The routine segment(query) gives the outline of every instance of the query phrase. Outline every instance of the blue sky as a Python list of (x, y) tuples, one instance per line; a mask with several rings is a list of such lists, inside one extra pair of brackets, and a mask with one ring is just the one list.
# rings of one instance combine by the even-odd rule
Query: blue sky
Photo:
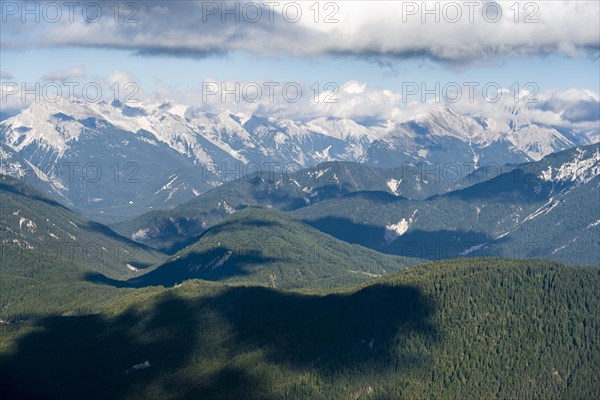
[(381, 65), (371, 61), (357, 58), (322, 56), (307, 58), (285, 56), (278, 59), (267, 59), (240, 52), (201, 59), (159, 56), (140, 56), (124, 50), (85, 48), (51, 48), (53, 49), (0, 50), (2, 70), (10, 72), (15, 81), (36, 82), (50, 71), (65, 70), (74, 65), (83, 65), (87, 71), (87, 80), (110, 75), (115, 69), (129, 72), (139, 80), (140, 85), (151, 90), (158, 82), (182, 89), (192, 88), (207, 77), (231, 81), (251, 81), (260, 80), (318, 82), (323, 83), (333, 81), (340, 84), (350, 80), (358, 80), (376, 88), (400, 91), (404, 82), (426, 82), (430, 87), (435, 82), (497, 82), (505, 88), (515, 83), (536, 82), (541, 90), (548, 89), (584, 88), (598, 91), (600, 87), (599, 59), (586, 56), (568, 57), (561, 55), (552, 55), (505, 58), (489, 65), (474, 64), (453, 69), (426, 59), (395, 60), (388, 65)]

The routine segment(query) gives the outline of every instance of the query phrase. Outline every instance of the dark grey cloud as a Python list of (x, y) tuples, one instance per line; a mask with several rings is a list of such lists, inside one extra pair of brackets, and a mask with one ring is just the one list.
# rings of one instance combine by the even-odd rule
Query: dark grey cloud
[[(512, 3), (481, 2), (472, 23), (465, 8), (459, 22), (451, 23), (442, 17), (440, 22), (422, 22), (421, 12), (409, 16), (404, 8), (407, 2), (373, 1), (332, 2), (339, 8), (334, 15), (338, 22), (326, 24), (322, 21), (327, 14), (323, 9), (316, 24), (310, 7), (313, 2), (296, 2), (302, 5), (302, 14), (298, 22), (292, 23), (283, 11), (284, 1), (272, 12), (265, 2), (234, 1), (176, 1), (132, 1), (139, 9), (121, 10), (118, 23), (114, 21), (114, 2), (82, 2), (72, 23), (67, 20), (67, 13), (58, 23), (21, 23), (19, 16), (12, 16), (3, 24), (2, 47), (14, 49), (66, 46), (97, 47), (127, 50), (142, 56), (158, 55), (199, 58), (221, 56), (230, 52), (241, 51), (263, 57), (287, 55), (306, 57), (318, 56), (355, 57), (386, 65), (392, 60), (411, 59), (426, 59), (456, 67), (464, 63), (485, 62), (507, 56), (561, 54), (569, 56), (586, 55), (597, 58), (600, 47), (600, 29), (597, 22), (600, 9), (598, 2), (581, 2), (565, 1), (537, 2), (536, 23), (514, 22), (513, 14), (508, 8)], [(86, 3), (102, 4), (102, 19), (92, 23), (82, 19), (81, 10)], [(498, 22), (490, 22), (481, 11), (486, 4), (501, 5), (503, 16)], [(223, 13), (222, 9), (236, 8), (240, 11), (237, 16)], [(254, 23), (257, 9), (262, 17)], [(126, 18), (130, 11), (135, 11), (130, 20)], [(441, 10), (445, 3), (438, 2)]]
[(568, 121), (576, 123), (579, 122), (596, 121), (600, 120), (600, 102), (596, 101), (580, 101), (575, 104), (571, 107), (565, 110), (562, 117)]
[(566, 93), (562, 93), (558, 92), (551, 97), (537, 104), (536, 108), (542, 111), (548, 111), (559, 114), (564, 122), (576, 123), (600, 121), (600, 100), (591, 96), (587, 96), (579, 92), (579, 97), (567, 91)]

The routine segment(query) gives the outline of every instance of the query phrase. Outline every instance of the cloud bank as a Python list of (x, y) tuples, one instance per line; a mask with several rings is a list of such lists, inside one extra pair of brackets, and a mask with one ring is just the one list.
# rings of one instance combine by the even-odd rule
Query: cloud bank
[(285, 55), (305, 57), (323, 56), (354, 57), (377, 60), (423, 58), (449, 64), (461, 64), (507, 56), (562, 54), (566, 56), (591, 55), (597, 57), (600, 47), (600, 28), (598, 22), (600, 3), (596, 1), (495, 2), (491, 1), (412, 2), (408, 1), (353, 1), (319, 2), (316, 8), (313, 2), (267, 2), (237, 1), (217, 2), (175, 1), (139, 1), (127, 9), (124, 2), (116, 12), (112, 2), (81, 2), (72, 11), (63, 9), (59, 19), (49, 10), (40, 9), (39, 23), (30, 15), (23, 20), (22, 10), (2, 6), (3, 32), (1, 43), (4, 48), (17, 49), (73, 46), (121, 49), (141, 55), (164, 55), (178, 57), (206, 57), (236, 52), (245, 52), (262, 57), (279, 57)]
[[(97, 82), (104, 95), (101, 99), (87, 98), (78, 92), (74, 93), (77, 99), (91, 102), (115, 100), (115, 82), (121, 85), (120, 99), (133, 107), (143, 106), (154, 107), (167, 102), (217, 114), (228, 113), (306, 121), (318, 118), (350, 119), (368, 126), (413, 120), (442, 107), (449, 107), (462, 114), (486, 118), (496, 124), (507, 125), (513, 120), (544, 125), (568, 130), (571, 135), (585, 134), (592, 142), (600, 141), (600, 96), (598, 92), (587, 89), (547, 90), (530, 94), (525, 88), (517, 92), (510, 88), (501, 88), (493, 98), (486, 97), (482, 91), (474, 91), (472, 97), (464, 92), (461, 97), (431, 94), (424, 99), (418, 94), (379, 89), (358, 81), (349, 81), (335, 87), (320, 87), (318, 93), (313, 83), (281, 82), (269, 93), (266, 89), (271, 82), (227, 82), (206, 80), (190, 90), (181, 90), (168, 86), (159, 87), (156, 91), (146, 91), (142, 88), (129, 88), (125, 85), (132, 80), (132, 76), (124, 71), (117, 70)], [(21, 94), (21, 86), (5, 81), (0, 84), (0, 94), (3, 100), (3, 108), (15, 112), (27, 106), (33, 101), (56, 101), (52, 89), (47, 98), (36, 99), (30, 94), (25, 94), (25, 102)], [(30, 91), (34, 86), (34, 82), (24, 84)], [(257, 96), (256, 88), (262, 88), (261, 94)], [(289, 83), (289, 89), (286, 94), (284, 89)], [(237, 95), (233, 92), (237, 84)], [(66, 91), (61, 94), (66, 98)]]

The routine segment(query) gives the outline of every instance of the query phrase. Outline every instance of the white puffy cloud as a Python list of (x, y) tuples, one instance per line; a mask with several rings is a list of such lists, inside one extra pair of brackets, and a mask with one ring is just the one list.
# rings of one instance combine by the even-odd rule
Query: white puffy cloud
[(53, 71), (44, 75), (44, 81), (30, 82), (16, 82), (4, 80), (0, 83), (0, 94), (2, 109), (14, 112), (27, 107), (33, 102), (48, 102), (53, 103), (58, 101), (57, 97), (72, 100), (76, 99), (88, 102), (107, 101), (119, 100), (123, 102), (135, 104), (143, 99), (147, 99), (135, 76), (128, 72), (120, 70), (115, 70), (107, 77), (93, 77), (87, 80), (78, 79), (86, 77), (84, 66), (76, 66), (63, 71)]
[[(523, 88), (518, 92), (509, 88), (501, 88), (498, 94), (492, 91), (487, 96), (480, 87), (471, 92), (463, 87), (459, 97), (441, 90), (436, 94), (432, 93), (424, 97), (419, 93), (403, 93), (373, 87), (364, 82), (350, 81), (333, 88), (308, 82), (287, 82), (292, 85), (301, 87), (302, 95), (297, 98), (295, 89), (289, 91), (292, 95), (286, 97), (284, 93), (285, 81), (274, 88), (270, 98), (266, 82), (227, 82), (206, 78), (204, 85), (215, 85), (208, 88), (200, 84), (193, 90), (181, 91), (165, 86), (155, 92), (151, 100), (160, 102), (166, 98), (201, 109), (217, 112), (229, 111), (236, 113), (256, 114), (260, 116), (307, 120), (320, 117), (345, 118), (372, 123), (389, 121), (404, 122), (427, 114), (436, 108), (447, 106), (462, 114), (485, 117), (505, 127), (514, 119), (550, 126), (560, 127), (595, 135), (599, 134), (600, 120), (598, 113), (600, 105), (598, 92), (587, 89), (548, 90), (532, 94)], [(245, 88), (251, 89), (257, 86), (262, 89), (261, 96), (257, 98), (253, 91), (249, 100), (244, 98)], [(233, 89), (237, 83), (237, 98), (230, 93), (223, 96), (222, 89)]]

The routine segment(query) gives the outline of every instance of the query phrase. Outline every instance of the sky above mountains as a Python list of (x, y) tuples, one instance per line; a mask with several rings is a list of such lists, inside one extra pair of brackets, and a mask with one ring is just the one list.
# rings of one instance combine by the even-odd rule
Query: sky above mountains
[[(1, 72), (3, 112), (12, 112), (38, 99), (32, 91), (43, 99), (58, 92), (96, 100), (161, 101), (166, 98), (204, 108), (225, 108), (237, 111), (300, 118), (327, 116), (359, 119), (404, 119), (433, 103), (449, 103), (463, 111), (487, 109), (504, 110), (516, 107), (536, 111), (540, 121), (557, 124), (597, 124), (600, 86), (600, 4), (596, 1), (512, 2), (470, 1), (442, 2), (345, 1), (329, 2), (178, 1), (96, 2), (1, 2)], [(24, 88), (31, 94), (22, 96)]]

